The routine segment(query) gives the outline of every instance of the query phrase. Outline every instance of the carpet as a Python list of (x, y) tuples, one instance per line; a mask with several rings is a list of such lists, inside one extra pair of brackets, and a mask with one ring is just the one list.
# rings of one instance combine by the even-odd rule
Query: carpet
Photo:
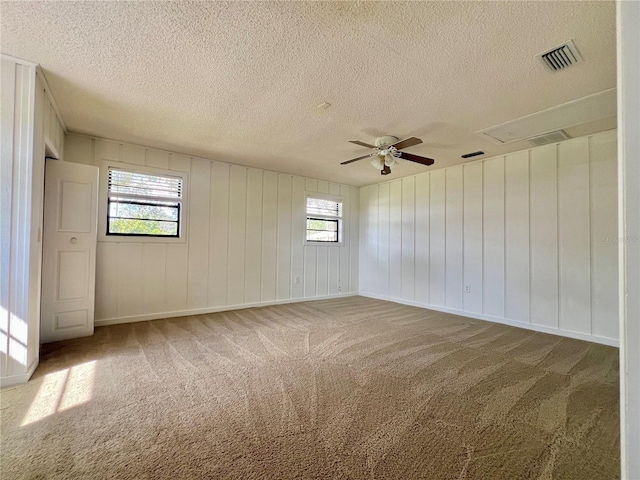
[(619, 434), (618, 349), (610, 347), (363, 297), (348, 297), (96, 328), (95, 336), (43, 345), (39, 369), (27, 384), (2, 390), (1, 463), (3, 479), (467, 479), (608, 480), (619, 478)]

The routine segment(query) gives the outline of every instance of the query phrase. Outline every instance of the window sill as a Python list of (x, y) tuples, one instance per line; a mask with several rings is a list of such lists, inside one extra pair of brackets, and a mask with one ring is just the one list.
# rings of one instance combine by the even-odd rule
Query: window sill
[(329, 242), (305, 241), (303, 246), (317, 246), (336, 247), (340, 247), (344, 246), (344, 242)]
[(98, 236), (98, 242), (123, 243), (148, 243), (171, 244), (186, 244), (187, 242), (186, 238), (174, 237), (165, 237), (133, 235), (109, 235), (103, 234)]

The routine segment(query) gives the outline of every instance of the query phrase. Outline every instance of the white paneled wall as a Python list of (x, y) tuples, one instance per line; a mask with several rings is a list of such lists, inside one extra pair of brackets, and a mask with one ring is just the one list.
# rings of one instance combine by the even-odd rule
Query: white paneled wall
[[(358, 188), (240, 166), (102, 139), (71, 134), (66, 137), (66, 161), (99, 165), (105, 159), (189, 173), (188, 243), (135, 242), (128, 239), (99, 242), (97, 251), (96, 320), (98, 324), (179, 315), (247, 306), (354, 293), (358, 292)], [(344, 246), (305, 246), (305, 192), (324, 192), (342, 196), (344, 203)]]
[(34, 63), (1, 54), (1, 65), (0, 114), (1, 120), (0, 136), (2, 156), (0, 167), (0, 386), (26, 382), (38, 366), (39, 352), (40, 298), (42, 244), (41, 244), (45, 155), (61, 157), (64, 146), (64, 125), (57, 113), (43, 75)]
[(499, 157), (469, 163), (361, 188), (360, 256), (361, 266), (360, 293), (476, 317), (616, 345), (618, 340), (618, 297), (617, 236), (616, 131), (609, 131)]

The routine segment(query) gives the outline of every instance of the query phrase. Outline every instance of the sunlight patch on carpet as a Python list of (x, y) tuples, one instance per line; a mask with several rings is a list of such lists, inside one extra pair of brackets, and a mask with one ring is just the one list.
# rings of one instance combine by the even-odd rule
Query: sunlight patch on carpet
[(96, 361), (91, 361), (45, 375), (37, 394), (30, 407), (21, 425), (25, 426), (39, 421), (58, 412), (64, 411), (88, 402), (92, 399), (96, 365)]

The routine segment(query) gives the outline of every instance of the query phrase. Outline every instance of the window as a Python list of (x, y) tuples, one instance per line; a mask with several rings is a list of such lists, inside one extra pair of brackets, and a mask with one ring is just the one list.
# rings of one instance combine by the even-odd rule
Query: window
[(107, 212), (106, 235), (121, 235), (155, 237), (168, 237), (179, 238), (181, 231), (181, 211), (183, 195), (183, 177), (155, 174), (151, 174), (124, 170), (119, 168), (109, 167), (108, 172), (107, 199)]
[(339, 244), (342, 240), (342, 200), (338, 197), (308, 195), (306, 209), (306, 242), (330, 243)]

